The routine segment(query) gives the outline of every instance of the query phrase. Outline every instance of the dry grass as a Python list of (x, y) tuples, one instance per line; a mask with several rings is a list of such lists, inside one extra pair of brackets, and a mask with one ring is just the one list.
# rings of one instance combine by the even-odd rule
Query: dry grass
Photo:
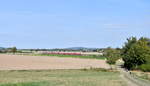
[(118, 72), (105, 72), (97, 70), (50, 70), (52, 71), (46, 70), (48, 71), (44, 70), (46, 71), (0, 71), (0, 86), (126, 86), (126, 85), (122, 79), (120, 77)]

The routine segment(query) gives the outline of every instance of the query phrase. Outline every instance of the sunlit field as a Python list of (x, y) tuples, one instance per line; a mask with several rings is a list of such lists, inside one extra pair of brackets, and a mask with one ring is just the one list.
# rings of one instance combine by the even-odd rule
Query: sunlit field
[(35, 71), (37, 70), (19, 71), (0, 71), (0, 86), (126, 86), (125, 82), (121, 79), (119, 72), (111, 72), (104, 70), (95, 69), (89, 70), (83, 69), (81, 70), (41, 70)]

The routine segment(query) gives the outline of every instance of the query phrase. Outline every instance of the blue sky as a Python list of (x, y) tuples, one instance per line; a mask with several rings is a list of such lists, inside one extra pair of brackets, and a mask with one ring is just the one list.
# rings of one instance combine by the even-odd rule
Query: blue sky
[(9, 47), (16, 46), (19, 48), (54, 48), (77, 47), (96, 47), (101, 48), (110, 46), (113, 47), (121, 47), (124, 43), (128, 37), (134, 36), (139, 37), (143, 36), (146, 37), (150, 37), (150, 0), (1, 0), (0, 3), (0, 46), (5, 47)]

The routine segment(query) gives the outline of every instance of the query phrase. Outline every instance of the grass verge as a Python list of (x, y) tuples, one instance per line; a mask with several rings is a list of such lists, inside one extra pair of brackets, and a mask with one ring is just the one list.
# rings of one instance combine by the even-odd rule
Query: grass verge
[(142, 79), (144, 79), (150, 81), (150, 73), (148, 72), (135, 71), (133, 71), (132, 74)]

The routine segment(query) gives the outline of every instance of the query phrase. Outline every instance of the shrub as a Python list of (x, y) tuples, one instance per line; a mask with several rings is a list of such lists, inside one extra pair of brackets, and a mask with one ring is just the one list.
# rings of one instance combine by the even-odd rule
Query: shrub
[(150, 64), (144, 64), (140, 66), (139, 65), (139, 69), (145, 72), (150, 72)]
[(120, 59), (120, 50), (118, 50), (111, 48), (107, 48), (105, 51), (104, 57), (105, 55), (107, 58), (107, 63), (111, 65), (115, 64), (118, 59)]

